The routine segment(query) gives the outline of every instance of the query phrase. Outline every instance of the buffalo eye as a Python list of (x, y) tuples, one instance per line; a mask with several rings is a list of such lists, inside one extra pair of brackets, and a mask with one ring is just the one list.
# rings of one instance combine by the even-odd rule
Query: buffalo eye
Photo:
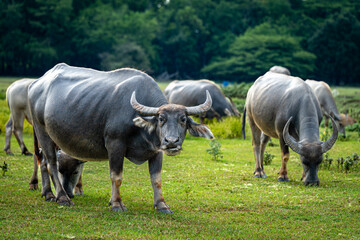
[(163, 116), (159, 116), (159, 122), (162, 126), (166, 121), (166, 118)]
[(186, 116), (184, 115), (180, 117), (180, 122), (183, 124), (185, 124), (187, 120)]

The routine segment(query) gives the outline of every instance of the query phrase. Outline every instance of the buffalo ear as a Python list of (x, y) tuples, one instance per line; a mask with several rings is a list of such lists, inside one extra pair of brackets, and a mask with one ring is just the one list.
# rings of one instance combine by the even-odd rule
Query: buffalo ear
[(155, 116), (145, 117), (139, 117), (139, 116), (133, 119), (134, 125), (138, 127), (143, 128), (149, 132), (151, 134), (156, 128), (157, 118)]
[(203, 137), (209, 139), (213, 139), (214, 137), (210, 129), (206, 126), (202, 124), (197, 123), (190, 117), (188, 117), (187, 125), (188, 131), (192, 136), (199, 137)]

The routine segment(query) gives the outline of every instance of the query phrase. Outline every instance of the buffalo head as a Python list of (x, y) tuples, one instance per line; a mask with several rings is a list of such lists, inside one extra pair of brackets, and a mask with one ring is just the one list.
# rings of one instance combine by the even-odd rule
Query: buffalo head
[(307, 142), (306, 140), (298, 142), (289, 133), (289, 126), (291, 122), (292, 117), (288, 120), (283, 130), (283, 138), (286, 144), (295, 152), (299, 154), (303, 167), (303, 173), (302, 180), (305, 185), (319, 185), (319, 179), (317, 174), (319, 166), (323, 159), (322, 155), (326, 152), (331, 149), (337, 139), (338, 135), (338, 130), (336, 125), (334, 119), (330, 116), (332, 123), (333, 129), (333, 133), (331, 137), (325, 142), (318, 141), (316, 142)]
[(208, 91), (206, 91), (207, 98), (203, 104), (191, 107), (186, 107), (182, 105), (172, 104), (168, 104), (158, 107), (151, 107), (145, 106), (137, 102), (134, 90), (132, 94), (130, 102), (134, 110), (143, 115), (147, 115), (147, 117), (137, 117), (133, 119), (134, 125), (147, 129), (150, 134), (155, 131), (160, 140), (160, 149), (164, 151), (166, 155), (173, 156), (179, 154), (182, 148), (182, 144), (186, 135), (187, 129), (191, 135), (203, 137), (210, 139), (214, 138), (212, 132), (204, 125), (194, 122), (190, 115), (198, 115), (204, 113), (210, 109), (212, 104), (212, 100)]

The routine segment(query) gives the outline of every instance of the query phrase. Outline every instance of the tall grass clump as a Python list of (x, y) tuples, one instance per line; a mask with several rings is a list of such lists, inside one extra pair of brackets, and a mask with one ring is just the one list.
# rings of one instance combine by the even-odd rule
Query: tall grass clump
[(242, 121), (240, 117), (225, 117), (227, 118), (223, 118), (220, 122), (214, 121), (208, 122), (207, 125), (209, 127), (216, 138), (224, 139), (227, 138), (241, 138), (242, 136)]

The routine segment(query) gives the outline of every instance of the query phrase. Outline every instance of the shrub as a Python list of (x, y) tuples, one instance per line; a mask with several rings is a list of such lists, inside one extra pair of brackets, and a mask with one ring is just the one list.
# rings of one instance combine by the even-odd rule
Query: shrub
[(2, 169), (2, 175), (5, 176), (5, 173), (9, 170), (9, 166), (4, 160), (4, 164), (1, 166), (0, 164), (0, 168)]
[(351, 171), (355, 171), (359, 169), (360, 165), (359, 159), (359, 155), (356, 153), (355, 153), (351, 155), (353, 156), (348, 156), (344, 158), (343, 157), (339, 157), (337, 160), (337, 166), (338, 170), (345, 171), (343, 172), (347, 173)]
[(324, 158), (320, 166), (322, 168), (330, 169), (331, 165), (333, 161), (333, 160), (330, 156), (329, 158), (329, 153), (326, 153)]
[(227, 117), (222, 119), (223, 120), (219, 122), (215, 120), (209, 121), (206, 122), (208, 126), (209, 127), (216, 138), (224, 139), (225, 138), (241, 138), (242, 136), (242, 121), (240, 117)]
[(0, 100), (5, 100), (6, 98), (6, 90), (5, 89), (1, 89), (0, 92)]
[(220, 142), (216, 140), (212, 140), (210, 143), (210, 148), (205, 150), (208, 152), (206, 153), (210, 153), (208, 154), (212, 155), (213, 160), (216, 161), (223, 157), (221, 149), (221, 144)]
[(247, 95), (247, 93), (252, 84), (253, 83), (248, 83), (242, 82), (238, 84), (232, 84), (222, 88), (223, 91), (226, 97), (236, 98), (245, 99)]
[(270, 165), (274, 157), (274, 155), (269, 153), (265, 151), (264, 156), (264, 165)]

